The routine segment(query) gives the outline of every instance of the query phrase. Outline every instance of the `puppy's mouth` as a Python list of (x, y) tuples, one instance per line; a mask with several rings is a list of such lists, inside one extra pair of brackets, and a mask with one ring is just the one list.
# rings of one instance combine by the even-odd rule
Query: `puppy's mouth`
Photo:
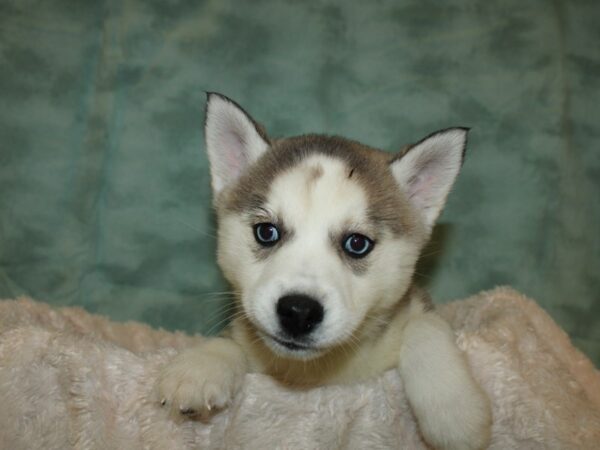
[(262, 339), (274, 352), (287, 355), (293, 357), (303, 359), (309, 359), (317, 356), (323, 351), (320, 348), (310, 344), (311, 343), (299, 342), (294, 340), (286, 339), (269, 334), (270, 333), (260, 332)]
[(307, 345), (298, 343), (293, 341), (284, 340), (273, 336), (269, 336), (270, 338), (278, 344), (283, 346), (290, 350), (294, 351), (301, 350), (316, 350), (311, 346)]

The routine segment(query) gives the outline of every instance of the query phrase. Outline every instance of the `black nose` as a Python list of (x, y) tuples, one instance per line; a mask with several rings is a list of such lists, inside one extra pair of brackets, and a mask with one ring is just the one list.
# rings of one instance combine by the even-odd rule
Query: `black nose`
[(317, 301), (310, 297), (300, 294), (282, 296), (278, 301), (277, 306), (277, 312), (282, 329), (292, 337), (300, 337), (308, 334), (323, 320), (324, 312), (322, 305)]

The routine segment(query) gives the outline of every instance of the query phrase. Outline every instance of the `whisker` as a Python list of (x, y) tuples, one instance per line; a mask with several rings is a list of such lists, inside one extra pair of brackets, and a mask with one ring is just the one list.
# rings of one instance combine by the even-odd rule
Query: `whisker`
[(222, 291), (204, 292), (201, 294), (206, 295), (211, 295), (218, 294), (216, 295), (223, 294), (229, 294), (236, 295), (237, 293), (236, 291), (230, 290), (225, 290), (227, 291)]
[(235, 313), (237, 309), (237, 305), (233, 304), (227, 304), (223, 305), (210, 313), (210, 315), (205, 320), (206, 323), (210, 323), (214, 320), (225, 315), (225, 319), (229, 319), (233, 314), (231, 313)]
[(206, 297), (199, 300), (198, 299), (199, 302), (207, 304), (220, 302), (218, 303), (225, 303), (232, 302), (237, 299), (233, 296), (229, 296), (223, 295), (224, 296)]
[(203, 235), (216, 239), (218, 237), (214, 234), (212, 234), (198, 227), (193, 225), (182, 219), (178, 217), (175, 220), (185, 225), (191, 229)]
[(207, 332), (206, 334), (211, 334), (224, 324), (229, 323), (235, 319), (246, 316), (244, 311), (238, 311), (233, 314), (229, 314), (225, 317), (211, 326)]

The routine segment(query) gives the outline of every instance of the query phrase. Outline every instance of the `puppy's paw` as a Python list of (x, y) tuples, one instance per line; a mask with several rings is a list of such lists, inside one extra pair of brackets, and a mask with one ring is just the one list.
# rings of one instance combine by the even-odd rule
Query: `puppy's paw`
[(447, 405), (439, 405), (439, 408), (430, 410), (418, 418), (420, 428), (425, 440), (440, 450), (481, 450), (486, 448), (490, 445), (492, 420), (489, 400), (477, 386), (473, 386), (473, 390), (469, 394), (455, 397)]
[(239, 346), (229, 339), (216, 338), (208, 341), (197, 348), (188, 349), (174, 358), (160, 373), (157, 387), (159, 400), (164, 408), (168, 408), (174, 418), (179, 418), (183, 416), (205, 420), (217, 412), (228, 406), (241, 386), (246, 370), (246, 360)]
[(449, 325), (435, 313), (427, 313), (414, 318), (406, 325), (399, 367), (404, 383), (406, 395), (418, 421), (419, 427), (426, 441), (437, 449), (450, 450), (478, 450), (488, 447), (491, 436), (491, 406), (489, 400), (472, 375), (467, 361), (456, 345), (454, 334)]

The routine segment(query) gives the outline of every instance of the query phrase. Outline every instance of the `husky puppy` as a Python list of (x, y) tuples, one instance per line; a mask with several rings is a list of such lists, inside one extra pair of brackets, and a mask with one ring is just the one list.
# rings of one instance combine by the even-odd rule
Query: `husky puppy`
[(452, 329), (435, 313), (428, 297), (411, 282), (415, 265), (462, 164), (467, 136), (466, 128), (451, 128), (437, 132), (393, 155), (345, 138), (321, 135), (307, 135), (271, 140), (261, 126), (235, 102), (219, 94), (208, 93), (205, 131), (218, 223), (218, 263), (238, 296), (238, 311), (224, 337), (207, 339), (201, 346), (181, 352), (161, 373), (158, 388), (162, 403), (176, 414), (206, 417), (230, 403), (247, 372), (262, 372), (290, 385), (317, 386), (329, 383), (349, 383), (373, 377), (394, 366), (399, 370), (407, 396), (425, 440), (438, 449), (480, 449), (490, 442), (491, 415), (489, 401), (471, 374), (466, 359), (456, 345)]

